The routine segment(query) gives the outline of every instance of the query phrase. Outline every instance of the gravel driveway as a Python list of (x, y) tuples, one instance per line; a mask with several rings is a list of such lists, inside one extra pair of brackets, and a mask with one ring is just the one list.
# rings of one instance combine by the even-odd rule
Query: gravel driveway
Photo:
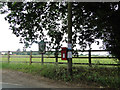
[(18, 71), (4, 69), (3, 71), (2, 69), (2, 87), (5, 88), (98, 88), (100, 87), (95, 87), (90, 85), (80, 84), (73, 84), (61, 81), (53, 80), (43, 77), (37, 75), (33, 75), (31, 74), (25, 73)]

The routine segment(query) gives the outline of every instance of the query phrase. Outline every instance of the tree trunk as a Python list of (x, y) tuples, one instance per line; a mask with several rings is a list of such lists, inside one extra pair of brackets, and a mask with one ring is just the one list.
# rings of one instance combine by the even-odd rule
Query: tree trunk
[[(72, 45), (72, 2), (68, 2), (68, 43), (71, 43)], [(72, 58), (69, 58), (67, 59), (68, 63), (68, 73), (71, 77), (72, 75)]]

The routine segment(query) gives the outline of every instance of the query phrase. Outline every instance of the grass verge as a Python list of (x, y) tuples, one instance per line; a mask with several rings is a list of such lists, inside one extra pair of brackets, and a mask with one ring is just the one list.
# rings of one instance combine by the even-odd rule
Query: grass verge
[(50, 78), (50, 79), (61, 80), (65, 81), (66, 82), (73, 82), (77, 83), (82, 82), (93, 83), (97, 83), (97, 84), (102, 86), (105, 87), (115, 88), (119, 88), (120, 83), (119, 72), (118, 67), (97, 67), (99, 66), (91, 67), (85, 67), (81, 66), (77, 67), (73, 67), (73, 77), (70, 77), (67, 73), (67, 66), (63, 65), (58, 65), (58, 66), (51, 64), (43, 64), (45, 65), (37, 64), (28, 65), (30, 64), (18, 64), (8, 63), (10, 64), (6, 63), (2, 63), (2, 68), (5, 69), (10, 69), (20, 71), (27, 73), (30, 73), (39, 75)]

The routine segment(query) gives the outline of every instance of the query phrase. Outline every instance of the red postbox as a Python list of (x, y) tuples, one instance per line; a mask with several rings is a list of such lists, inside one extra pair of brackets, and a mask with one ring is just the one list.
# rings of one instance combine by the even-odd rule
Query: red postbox
[(63, 60), (67, 60), (67, 48), (66, 47), (62, 47), (61, 54), (61, 59)]

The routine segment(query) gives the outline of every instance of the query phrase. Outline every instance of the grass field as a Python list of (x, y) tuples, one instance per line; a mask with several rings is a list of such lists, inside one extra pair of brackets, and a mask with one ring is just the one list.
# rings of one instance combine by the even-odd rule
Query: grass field
[[(99, 64), (117, 64), (116, 60), (107, 58), (92, 58), (91, 61), (92, 63)], [(30, 58), (29, 60), (29, 55), (11, 55), (10, 57), (10, 61), (20, 61), (29, 62)], [(88, 58), (73, 58), (72, 61), (74, 63), (89, 63), (88, 60), (89, 62)], [(55, 58), (44, 58), (44, 62), (55, 62), (56, 61)], [(3, 55), (2, 58), (3, 63), (4, 61), (8, 61), (7, 55)], [(41, 62), (41, 58), (36, 58), (32, 58), (32, 61), (36, 62), (34, 61)], [(68, 62), (65, 60), (61, 60), (61, 58), (58, 58), (58, 62)], [(38, 57), (39, 56), (40, 57), (41, 55), (33, 55), (33, 57)], [(44, 56), (47, 57), (49, 56)]]
[(34, 75), (40, 75), (51, 79), (60, 80), (67, 82), (69, 82), (77, 84), (82, 83), (82, 82), (90, 85), (95, 85), (103, 87), (111, 88), (115, 88), (115, 90), (118, 88), (119, 88), (120, 80), (119, 75), (119, 71), (117, 67), (85, 67), (81, 66), (77, 67), (73, 67), (73, 77), (68, 76), (67, 71), (67, 66), (65, 65), (57, 65), (57, 66), (53, 64), (46, 64), (42, 65), (37, 63), (38, 64), (34, 64), (30, 65), (27, 63), (2, 63), (2, 68), (5, 69), (10, 69), (24, 72), (25, 73), (30, 73)]
[[(46, 64), (42, 65), (39, 63), (32, 63), (32, 65), (29, 65), (29, 59), (29, 55), (11, 55), (10, 57), (10, 61), (12, 62), (13, 60), (13, 63), (8, 63), (4, 63), (4, 61), (8, 61), (7, 55), (3, 55), (5, 56), (2, 56), (2, 62), (3, 60), (2, 66), (3, 70), (4, 68), (16, 70), (28, 73), (36, 74), (53, 79), (62, 80), (68, 82), (72, 82), (79, 83), (79, 81), (88, 83), (95, 83), (106, 87), (119, 88), (120, 79), (119, 78), (119, 70), (117, 66), (101, 66), (95, 65), (92, 67), (87, 66), (89, 65), (73, 65), (73, 78), (70, 78), (67, 74), (67, 64), (59, 65), (56, 66), (55, 64)], [(117, 64), (117, 62), (113, 59), (111, 59), (107, 58), (103, 59), (96, 58), (92, 59), (92, 63), (101, 64)], [(84, 58), (73, 58), (73, 63), (88, 63), (88, 59)], [(44, 58), (44, 62), (55, 62), (55, 58)], [(41, 62), (41, 58), (32, 58), (32, 61), (39, 62)], [(68, 62), (64, 60), (63, 59), (62, 61), (60, 57), (58, 60), (58, 62)], [(20, 63), (21, 61), (28, 62), (28, 63)], [(33, 55), (34, 57), (38, 57), (40, 55)], [(14, 63), (15, 61), (19, 61), (18, 63)]]

